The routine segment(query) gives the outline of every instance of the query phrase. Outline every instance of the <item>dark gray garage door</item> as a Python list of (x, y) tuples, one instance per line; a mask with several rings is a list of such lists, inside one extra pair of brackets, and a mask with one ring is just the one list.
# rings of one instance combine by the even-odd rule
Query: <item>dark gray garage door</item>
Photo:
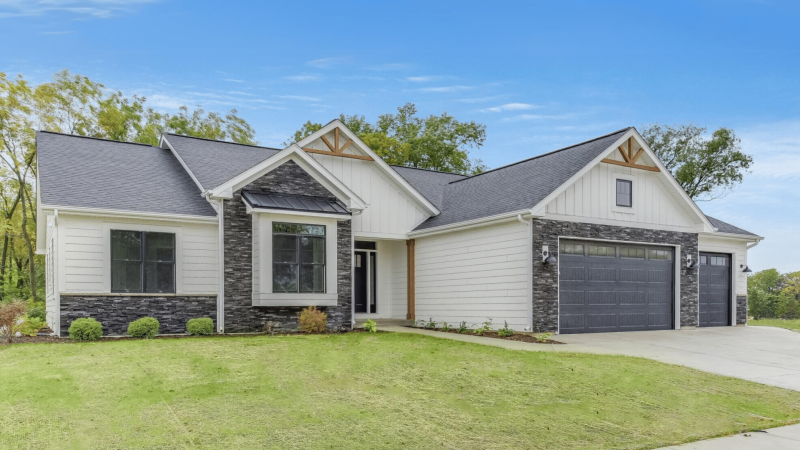
[(663, 247), (562, 240), (559, 249), (559, 317), (561, 333), (582, 333), (624, 331), (661, 330), (673, 328), (674, 250), (670, 247)]
[(730, 284), (731, 278), (731, 258), (729, 254), (706, 253), (700, 253), (699, 325), (703, 327), (724, 326), (730, 325), (731, 309), (731, 288)]

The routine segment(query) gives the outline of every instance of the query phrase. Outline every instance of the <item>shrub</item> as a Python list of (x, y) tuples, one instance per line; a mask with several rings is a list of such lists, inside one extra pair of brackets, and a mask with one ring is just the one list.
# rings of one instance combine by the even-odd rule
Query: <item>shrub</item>
[(514, 331), (510, 329), (506, 321), (503, 322), (505, 323), (504, 327), (498, 330), (498, 336), (503, 337), (509, 337), (513, 335)]
[(458, 333), (462, 334), (466, 334), (469, 330), (468, 325), (467, 327), (466, 321), (462, 321), (458, 327), (457, 330)]
[(37, 318), (41, 320), (42, 322), (46, 322), (46, 312), (44, 308), (38, 307), (33, 307), (28, 311), (27, 316), (30, 318)]
[(431, 329), (435, 329), (436, 327), (437, 322), (434, 321), (433, 318), (430, 318), (425, 328)]
[(487, 317), (487, 321), (483, 322), (482, 326), (477, 328), (472, 332), (477, 335), (482, 335), (486, 332), (490, 331), (492, 323), (492, 319)]
[(79, 318), (72, 322), (68, 330), (70, 339), (80, 341), (92, 341), (100, 339), (102, 335), (102, 324), (93, 318)]
[(130, 323), (127, 330), (127, 334), (133, 337), (138, 338), (151, 339), (157, 335), (159, 331), (160, 325), (157, 319), (150, 317), (145, 317), (136, 320)]
[(20, 327), (24, 322), (25, 315), (28, 309), (27, 303), (20, 301), (13, 301), (11, 302), (0, 302), (0, 335), (6, 336), (9, 344), (12, 343), (13, 337)]
[(313, 305), (302, 310), (299, 316), (299, 325), (302, 332), (309, 333), (321, 333), (325, 331), (327, 323), (327, 314), (319, 310)]
[(195, 318), (188, 320), (186, 328), (188, 333), (192, 335), (209, 335), (213, 334), (214, 328), (213, 320), (210, 318)]
[(449, 332), (451, 328), (449, 324), (445, 321), (444, 321), (441, 326), (440, 330), (444, 332)]
[(376, 322), (371, 319), (368, 319), (363, 325), (363, 329), (371, 333), (376, 333), (377, 331), (377, 326)]
[(546, 343), (549, 339), (551, 335), (550, 333), (542, 333), (544, 334), (539, 334), (534, 336), (537, 342), (542, 343)]
[(27, 336), (34, 336), (46, 325), (45, 321), (37, 317), (32, 317), (29, 315), (23, 319), (23, 323), (19, 326), (18, 330), (22, 335)]

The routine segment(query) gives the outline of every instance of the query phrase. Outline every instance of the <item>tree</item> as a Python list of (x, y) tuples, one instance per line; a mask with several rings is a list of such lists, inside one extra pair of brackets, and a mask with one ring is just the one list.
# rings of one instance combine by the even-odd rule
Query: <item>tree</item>
[(710, 138), (705, 138), (706, 128), (689, 125), (673, 126), (654, 124), (643, 127), (642, 135), (650, 147), (658, 156), (689, 196), (696, 201), (705, 201), (723, 197), (742, 181), (744, 174), (748, 172), (753, 162), (752, 157), (741, 151), (740, 140), (730, 128), (720, 128), (713, 132)]
[(775, 269), (769, 269), (757, 272), (749, 276), (747, 285), (748, 297), (749, 314), (757, 319), (766, 318), (777, 317), (777, 309), (780, 302), (780, 292), (783, 287), (784, 281), (782, 275)]
[[(398, 108), (397, 114), (385, 114), (380, 116), (375, 124), (371, 124), (362, 116), (340, 114), (340, 120), (382, 158), (390, 164), (465, 174), (483, 173), (487, 168), (480, 159), (470, 160), (468, 149), (482, 147), (486, 134), (485, 125), (474, 122), (460, 122), (445, 112), (438, 116), (432, 115), (426, 118), (418, 117), (416, 106), (410, 102)], [(322, 125), (308, 121), (292, 135), (292, 142), (297, 142), (322, 128)]]

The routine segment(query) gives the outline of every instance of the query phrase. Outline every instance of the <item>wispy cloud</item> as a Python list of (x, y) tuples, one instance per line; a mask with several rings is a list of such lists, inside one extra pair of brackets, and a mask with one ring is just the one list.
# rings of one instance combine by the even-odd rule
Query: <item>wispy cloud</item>
[(410, 77), (407, 77), (406, 80), (412, 82), (419, 83), (430, 82), (440, 80), (444, 78), (445, 77), (439, 76), (414, 76)]
[(318, 68), (328, 68), (333, 66), (339, 64), (345, 60), (342, 58), (338, 58), (330, 57), (328, 58), (322, 58), (306, 62), (307, 65)]
[(135, 12), (134, 6), (157, 1), (158, 0), (0, 0), (0, 19), (7, 18), (44, 15), (53, 12), (68, 12), (79, 16), (102, 19), (113, 17), (127, 13)]
[(570, 118), (574, 116), (569, 114), (553, 115), (529, 114), (523, 114), (518, 116), (508, 117), (501, 120), (510, 122), (517, 121), (522, 121), (545, 120), (562, 120)]
[(450, 86), (430, 87), (415, 89), (419, 92), (434, 93), (448, 93), (465, 91), (470, 90), (475, 88), (472, 86), (467, 86), (458, 85), (454, 86)]
[(367, 70), (382, 71), (389, 71), (406, 70), (412, 67), (410, 64), (404, 63), (383, 63), (385, 64), (380, 64), (366, 67)]
[(495, 96), (490, 96), (470, 98), (465, 98), (457, 100), (458, 102), (471, 104), (474, 103), (483, 103), (503, 98), (508, 96), (502, 95), (493, 95)]
[(302, 81), (300, 82), (309, 81), (316, 81), (321, 79), (322, 78), (318, 75), (312, 74), (302, 74), (298, 75), (295, 75), (283, 77), (287, 80), (294, 81)]
[(541, 107), (541, 106), (525, 103), (508, 103), (501, 105), (497, 106), (483, 109), (479, 110), (482, 112), (495, 112), (514, 111), (536, 109)]
[(278, 95), (277, 98), (285, 99), (290, 100), (294, 100), (312, 102), (317, 102), (321, 101), (321, 99), (313, 97), (306, 96), (292, 95)]
[(228, 79), (223, 79), (223, 81), (237, 83), (244, 83), (247, 81), (238, 79), (226, 78)]
[(42, 32), (39, 34), (48, 35), (62, 35), (71, 34), (75, 32), (73, 31), (50, 31), (46, 32)]

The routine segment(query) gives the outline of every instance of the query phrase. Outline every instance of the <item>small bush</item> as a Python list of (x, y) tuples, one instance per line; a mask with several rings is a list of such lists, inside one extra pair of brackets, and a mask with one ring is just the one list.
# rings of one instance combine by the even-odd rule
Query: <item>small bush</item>
[(79, 318), (72, 322), (68, 330), (70, 339), (78, 341), (92, 341), (100, 339), (103, 332), (101, 323), (92, 318)]
[(133, 337), (138, 338), (151, 339), (157, 335), (159, 331), (160, 325), (157, 319), (150, 317), (145, 317), (136, 320), (130, 323), (127, 330), (127, 334)]
[(376, 322), (371, 319), (368, 319), (363, 325), (363, 329), (371, 333), (376, 333), (377, 331), (377, 326)]
[(451, 328), (449, 324), (445, 321), (444, 321), (441, 326), (440, 330), (444, 332), (449, 332)]
[(36, 336), (39, 331), (46, 325), (45, 321), (37, 317), (32, 317), (29, 315), (23, 319), (23, 323), (19, 326), (18, 331), (24, 336)]
[(25, 315), (28, 310), (28, 304), (22, 301), (14, 301), (10, 302), (0, 302), (0, 335), (6, 336), (9, 344), (11, 343), (14, 336), (24, 322)]
[(327, 320), (327, 314), (319, 310), (313, 305), (302, 310), (299, 316), (299, 325), (302, 332), (309, 333), (321, 333), (326, 330)]
[(46, 322), (46, 312), (44, 308), (38, 307), (34, 307), (29, 310), (27, 314), (28, 318), (37, 318), (43, 322)]
[(487, 318), (487, 322), (486, 320), (481, 327), (476, 328), (473, 332), (474, 334), (478, 335), (482, 335), (486, 332), (487, 332), (491, 330), (492, 320), (491, 318)]
[(498, 336), (503, 337), (509, 337), (513, 335), (514, 331), (510, 329), (507, 323), (507, 321), (503, 322), (505, 323), (504, 327), (498, 330)]
[(214, 330), (214, 326), (212, 318), (195, 318), (189, 320), (186, 327), (187, 331), (190, 335), (209, 335), (213, 334)]
[(425, 328), (431, 329), (435, 329), (437, 324), (438, 323), (434, 321), (433, 318), (430, 318)]
[(546, 343), (549, 339), (551, 335), (550, 333), (542, 333), (544, 334), (539, 334), (534, 336), (537, 342), (542, 343)]
[(466, 321), (462, 321), (458, 327), (457, 330), (457, 332), (461, 334), (465, 334), (468, 333), (469, 329), (466, 323)]

